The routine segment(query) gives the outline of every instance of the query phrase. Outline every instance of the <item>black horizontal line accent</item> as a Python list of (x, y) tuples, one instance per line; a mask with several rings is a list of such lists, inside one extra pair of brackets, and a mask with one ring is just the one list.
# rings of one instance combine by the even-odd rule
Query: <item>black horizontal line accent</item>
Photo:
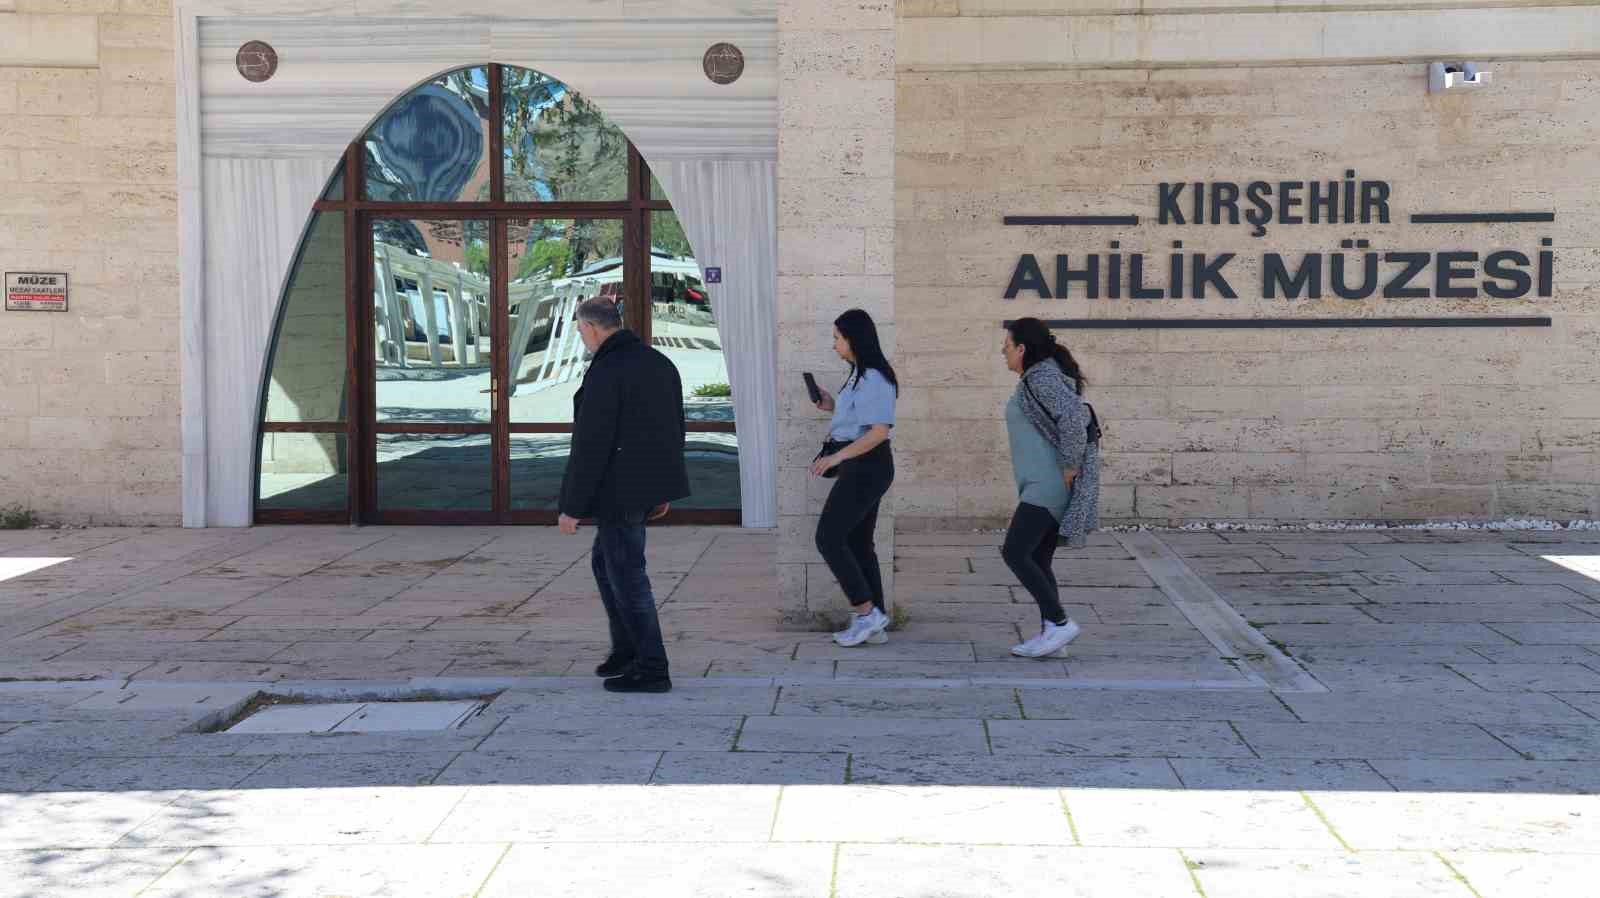
[(1137, 225), (1140, 221), (1138, 215), (1092, 215), (1044, 216), (1016, 215), (1003, 217), (1003, 225), (1093, 226), (1102, 225)]
[(1415, 213), (1410, 216), (1411, 223), (1506, 223), (1529, 222), (1553, 222), (1556, 218), (1554, 212), (1478, 212), (1476, 213)]
[(1445, 317), (1331, 318), (1144, 318), (1122, 319), (1054, 319), (1042, 321), (1047, 327), (1066, 329), (1208, 329), (1407, 328), (1480, 327), (1551, 327), (1552, 319), (1547, 316), (1449, 316)]

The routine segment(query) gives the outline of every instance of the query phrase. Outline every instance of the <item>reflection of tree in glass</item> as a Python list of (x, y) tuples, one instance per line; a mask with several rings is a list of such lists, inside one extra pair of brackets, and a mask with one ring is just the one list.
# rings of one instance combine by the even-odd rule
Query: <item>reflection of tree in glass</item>
[(505, 155), (507, 200), (515, 201), (574, 201), (621, 199), (626, 197), (627, 141), (622, 132), (606, 120), (599, 108), (560, 82), (534, 71), (508, 67), (503, 70), (504, 112), (503, 151)]
[(653, 250), (662, 251), (676, 257), (688, 257), (694, 255), (681, 224), (673, 212), (654, 212), (651, 216), (651, 226), (650, 239)]

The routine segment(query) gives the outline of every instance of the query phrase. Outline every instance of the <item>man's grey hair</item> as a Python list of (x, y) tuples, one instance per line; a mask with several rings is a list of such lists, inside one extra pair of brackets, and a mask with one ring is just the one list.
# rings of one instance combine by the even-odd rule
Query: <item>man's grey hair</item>
[(603, 330), (614, 330), (622, 327), (622, 317), (618, 305), (609, 298), (597, 296), (584, 301), (578, 306), (577, 315), (579, 319), (592, 324)]

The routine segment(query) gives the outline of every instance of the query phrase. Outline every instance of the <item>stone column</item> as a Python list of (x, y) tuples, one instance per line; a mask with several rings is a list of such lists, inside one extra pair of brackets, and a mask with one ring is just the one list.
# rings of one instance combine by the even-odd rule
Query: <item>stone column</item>
[[(895, 0), (783, 0), (779, 12), (778, 341), (779, 532), (778, 565), (788, 627), (821, 628), (841, 621), (846, 602), (815, 549), (813, 535), (821, 504), (832, 481), (809, 477), (807, 467), (825, 435), (827, 417), (809, 405), (800, 374), (811, 370), (821, 385), (835, 393), (846, 369), (831, 349), (831, 321), (847, 308), (862, 307), (877, 321), (887, 354), (894, 357), (893, 228), (894, 210)], [(880, 514), (877, 545), (886, 589), (893, 597), (894, 492)]]

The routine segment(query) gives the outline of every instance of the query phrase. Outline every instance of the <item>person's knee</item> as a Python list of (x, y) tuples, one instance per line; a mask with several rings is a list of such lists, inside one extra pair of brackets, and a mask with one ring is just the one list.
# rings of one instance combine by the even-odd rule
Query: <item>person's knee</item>
[(819, 553), (825, 556), (838, 552), (844, 547), (844, 540), (827, 526), (819, 525), (816, 530), (814, 538), (814, 544)]
[(1018, 540), (1007, 538), (1001, 548), (1001, 555), (1006, 564), (1014, 568), (1032, 560), (1030, 548), (1025, 546)]

